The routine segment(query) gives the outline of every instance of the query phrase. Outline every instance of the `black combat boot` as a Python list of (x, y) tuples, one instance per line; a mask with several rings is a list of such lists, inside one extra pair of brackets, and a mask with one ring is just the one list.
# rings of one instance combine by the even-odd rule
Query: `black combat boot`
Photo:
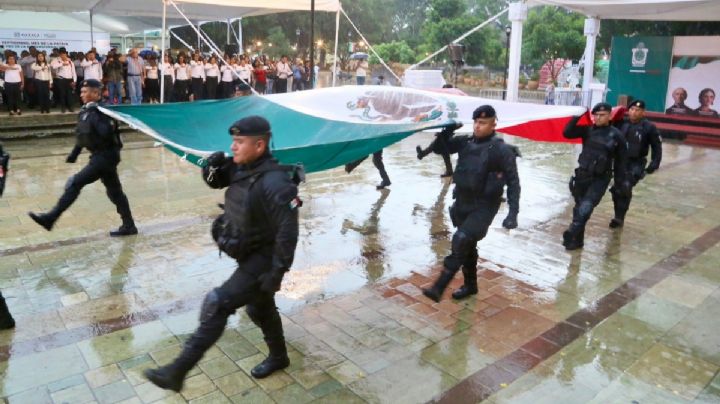
[(254, 378), (259, 379), (266, 377), (277, 371), (288, 367), (290, 362), (288, 356), (284, 338), (280, 338), (271, 340), (265, 339), (269, 349), (269, 354), (267, 358), (251, 370), (251, 374)]
[(445, 173), (440, 175), (441, 178), (450, 177), (452, 177), (453, 173), (452, 161), (451, 160), (449, 155), (445, 154), (442, 155), (442, 156), (446, 169)]
[(386, 187), (391, 185), (391, 183), (389, 179), (385, 180), (384, 178), (376, 187), (377, 190), (381, 190), (386, 188)]
[(432, 287), (428, 289), (423, 289), (422, 292), (425, 296), (436, 302), (439, 302), (447, 286), (454, 277), (454, 273), (446, 268), (444, 268), (436, 281)]
[(584, 224), (576, 222), (572, 222), (568, 229), (563, 233), (563, 245), (568, 251), (578, 249), (584, 247), (584, 232), (585, 228)]
[(610, 220), (609, 227), (612, 228), (617, 228), (622, 227), (624, 223), (624, 219), (616, 217)]
[(0, 330), (11, 329), (15, 327), (15, 322), (12, 316), (9, 311), (4, 298), (0, 294)]
[(177, 392), (182, 390), (185, 377), (195, 364), (198, 362), (202, 355), (202, 353), (199, 355), (186, 344), (181, 355), (170, 364), (161, 367), (156, 369), (146, 369), (143, 373), (148, 380), (160, 388), (167, 389)]
[(422, 146), (416, 146), (416, 151), (418, 160), (421, 160), (426, 156), (432, 152), (431, 148), (429, 147), (426, 149), (424, 150), (420, 147)]
[(128, 220), (123, 220), (123, 224), (116, 230), (110, 232), (110, 237), (119, 237), (124, 236), (135, 235), (139, 233), (135, 225), (133, 220), (131, 218)]
[(458, 289), (452, 293), (452, 298), (458, 300), (478, 293), (477, 282), (477, 267), (467, 268), (463, 265), (462, 271), (464, 278), (464, 284)]
[(38, 224), (48, 231), (51, 231), (58, 217), (49, 213), (45, 213), (37, 214), (33, 212), (28, 212), (29, 217)]

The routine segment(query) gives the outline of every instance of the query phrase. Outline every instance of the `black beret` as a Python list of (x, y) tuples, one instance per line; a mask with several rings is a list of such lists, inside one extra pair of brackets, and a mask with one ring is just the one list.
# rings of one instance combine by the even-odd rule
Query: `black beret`
[(265, 118), (258, 116), (249, 116), (235, 122), (229, 129), (230, 135), (237, 136), (257, 136), (271, 133), (270, 124)]
[(101, 82), (97, 80), (93, 79), (88, 79), (83, 81), (81, 87), (88, 87), (92, 88), (101, 89), (103, 86)]
[(645, 109), (645, 102), (641, 100), (635, 100), (629, 105), (629, 109), (631, 107), (635, 107), (643, 109)]
[(496, 112), (492, 106), (488, 105), (482, 105), (473, 111), (473, 115), (472, 116), (473, 120), (480, 118), (495, 118), (496, 116)]
[(610, 112), (612, 111), (612, 107), (610, 104), (603, 102), (596, 104), (593, 108), (591, 112), (593, 114), (595, 114), (599, 112)]

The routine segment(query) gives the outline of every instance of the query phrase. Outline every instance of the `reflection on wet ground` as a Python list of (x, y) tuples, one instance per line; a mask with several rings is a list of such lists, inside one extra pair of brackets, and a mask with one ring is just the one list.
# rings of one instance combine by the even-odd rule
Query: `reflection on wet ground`
[(348, 175), (340, 169), (311, 175), (302, 189), (301, 238), (293, 267), (278, 298), (289, 343), (292, 367), (261, 382), (248, 377), (248, 371), (267, 352), (258, 329), (243, 315), (236, 316), (223, 337), (192, 373), (182, 394), (172, 395), (154, 388), (141, 377), (142, 370), (170, 361), (197, 324), (197, 309), (204, 294), (231, 274), (233, 262), (217, 253), (208, 230), (223, 194), (203, 186), (197, 169), (144, 139), (134, 139), (125, 150), (119, 172), (141, 231), (137, 237), (114, 241), (105, 234), (120, 223), (100, 184), (90, 185), (49, 234), (29, 221), (26, 211), (48, 209), (55, 203), (68, 177), (81, 167), (63, 163), (70, 144), (67, 139), (24, 140), (5, 143), (13, 158), (8, 186), (0, 203), (0, 287), (19, 323), (14, 331), (0, 333), (0, 395), (10, 402), (400, 402), (610, 402), (720, 402), (720, 323), (716, 312), (720, 299), (720, 179), (720, 152), (711, 149), (665, 144), (663, 167), (638, 186), (624, 230), (612, 231), (607, 227), (613, 208), (606, 197), (589, 222), (585, 250), (569, 254), (559, 245), (560, 234), (569, 221), (572, 207), (566, 184), (578, 151), (574, 146), (509, 139), (524, 151), (519, 163), (522, 186), (520, 229), (508, 232), (499, 225), (507, 207), (502, 208), (486, 239), (480, 243), (479, 295), (460, 303), (447, 299), (436, 305), (421, 296), (419, 288), (431, 282), (448, 250), (452, 229), (446, 210), (452, 202), (452, 185), (438, 175), (445, 170), (439, 156), (416, 160), (414, 146), (430, 142), (432, 134), (420, 134), (387, 149), (383, 157), (393, 184), (388, 190), (375, 191), (379, 175), (368, 161)]

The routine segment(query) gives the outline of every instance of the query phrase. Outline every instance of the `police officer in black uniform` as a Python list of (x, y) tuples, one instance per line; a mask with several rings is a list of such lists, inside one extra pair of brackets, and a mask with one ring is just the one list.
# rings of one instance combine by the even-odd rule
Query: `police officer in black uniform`
[(458, 229), (453, 236), (450, 255), (444, 259), (444, 268), (439, 277), (431, 288), (423, 290), (423, 294), (434, 301), (439, 301), (446, 287), (461, 267), (464, 277), (464, 285), (453, 293), (453, 298), (460, 299), (477, 293), (477, 242), (484, 238), (500, 206), (505, 185), (507, 185), (507, 198), (509, 206), (509, 212), (502, 224), (507, 229), (516, 228), (519, 208), (520, 185), (516, 164), (516, 158), (519, 154), (516, 148), (503, 142), (495, 133), (496, 113), (492, 106), (482, 105), (473, 112), (473, 136), (458, 136), (451, 139), (447, 145), (451, 153), (459, 152), (456, 169), (453, 175), (453, 181), (456, 185), (453, 192), (454, 202), (450, 209), (450, 215), (452, 222)]
[[(14, 328), (15, 324), (14, 320), (9, 311), (2, 293), (0, 293), (0, 330)], [(8, 153), (4, 152), (2, 144), (0, 142), (0, 197), (2, 196), (7, 176), (7, 171), (9, 167), (9, 162), (10, 156)]]
[(78, 116), (78, 123), (76, 129), (76, 145), (66, 159), (66, 163), (75, 163), (83, 148), (88, 149), (91, 153), (88, 165), (68, 180), (63, 194), (56, 205), (49, 213), (37, 214), (29, 211), (29, 216), (46, 230), (50, 231), (61, 214), (70, 207), (79, 195), (83, 187), (99, 180), (105, 185), (108, 198), (115, 204), (118, 212), (122, 219), (122, 224), (117, 230), (109, 232), (111, 236), (124, 236), (138, 234), (131, 212), (127, 198), (122, 189), (118, 174), (117, 167), (121, 160), (120, 155), (122, 144), (116, 122), (98, 109), (98, 103), (101, 99), (102, 84), (97, 80), (90, 79), (82, 81), (81, 98), (84, 104)]
[[(383, 160), (383, 149), (382, 149), (372, 154), (372, 159), (373, 163), (381, 177), (381, 181), (376, 187), (377, 190), (381, 190), (391, 185), (391, 182), (384, 165)], [(345, 171), (349, 174), (367, 158), (367, 156), (360, 159), (345, 165)]]
[[(635, 100), (630, 105), (627, 118), (619, 128), (627, 143), (627, 172), (626, 177), (631, 187), (626, 194), (621, 192), (613, 185), (610, 189), (614, 205), (615, 216), (610, 222), (609, 226), (614, 229), (622, 226), (632, 198), (632, 189), (646, 174), (651, 174), (659, 168), (662, 157), (662, 143), (661, 136), (655, 125), (645, 118), (645, 103), (641, 100)], [(647, 165), (647, 156), (651, 148), (652, 152), (651, 162)]]
[(619, 130), (609, 124), (612, 108), (608, 103), (599, 103), (593, 107), (592, 112), (594, 119), (593, 127), (577, 126), (578, 122), (582, 116), (574, 117), (565, 127), (563, 135), (568, 139), (581, 138), (583, 146), (575, 173), (570, 182), (570, 189), (576, 203), (573, 212), (573, 219), (569, 227), (563, 234), (563, 244), (567, 250), (574, 250), (583, 247), (585, 226), (594, 209), (598, 205), (606, 191), (614, 171), (616, 191), (626, 195), (629, 190), (629, 184), (626, 179), (626, 162), (627, 148), (625, 140)]
[(202, 171), (203, 179), (212, 188), (226, 188), (224, 212), (213, 224), (213, 236), (220, 249), (237, 261), (238, 267), (227, 281), (207, 294), (201, 306), (199, 327), (186, 343), (180, 356), (172, 363), (158, 369), (147, 370), (144, 375), (153, 383), (162, 388), (180, 391), (186, 375), (212, 345), (221, 337), (229, 316), (245, 305), (248, 316), (262, 331), (269, 350), (269, 356), (251, 371), (252, 377), (263, 378), (289, 365), (281, 320), (273, 297), (280, 288), (283, 277), (292, 264), (298, 237), (298, 189), (288, 173), (289, 168), (278, 164), (269, 151), (268, 145), (271, 134), (269, 122), (260, 116), (250, 116), (237, 121), (229, 129), (233, 138), (231, 159), (226, 157), (222, 151), (211, 155)]
[(452, 163), (447, 145), (454, 133), (457, 127), (447, 127), (435, 135), (435, 139), (424, 150), (420, 145), (416, 146), (416, 151), (418, 160), (422, 160), (426, 156), (431, 153), (439, 154), (442, 158), (446, 169), (444, 173), (440, 175), (441, 178), (450, 177), (453, 175), (453, 168)]

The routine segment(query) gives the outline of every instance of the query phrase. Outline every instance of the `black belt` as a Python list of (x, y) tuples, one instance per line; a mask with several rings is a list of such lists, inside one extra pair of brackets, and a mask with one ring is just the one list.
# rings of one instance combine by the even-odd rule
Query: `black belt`
[(128, 74), (128, 76), (141, 76), (141, 74)]

